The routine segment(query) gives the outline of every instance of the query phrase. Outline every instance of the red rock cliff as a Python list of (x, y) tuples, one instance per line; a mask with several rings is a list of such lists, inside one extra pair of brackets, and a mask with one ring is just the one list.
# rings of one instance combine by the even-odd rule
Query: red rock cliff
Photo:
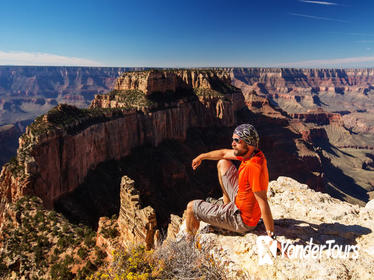
[(115, 90), (131, 90), (136, 89), (148, 94), (156, 92), (161, 92), (163, 93), (168, 91), (175, 92), (180, 89), (195, 88), (214, 89), (219, 84), (230, 84), (231, 80), (229, 72), (222, 70), (217, 70), (213, 71), (209, 70), (177, 70), (169, 71), (165, 70), (144, 71), (125, 73), (119, 78), (117, 80), (114, 87)]

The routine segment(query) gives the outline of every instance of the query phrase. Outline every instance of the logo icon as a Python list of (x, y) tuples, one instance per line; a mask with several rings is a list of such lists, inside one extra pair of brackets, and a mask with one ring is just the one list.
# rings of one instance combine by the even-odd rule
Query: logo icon
[(259, 266), (260, 265), (268, 264), (272, 265), (273, 263), (273, 258), (275, 258), (277, 253), (277, 241), (268, 236), (258, 236), (256, 242), (258, 250), (259, 261), (258, 259)]

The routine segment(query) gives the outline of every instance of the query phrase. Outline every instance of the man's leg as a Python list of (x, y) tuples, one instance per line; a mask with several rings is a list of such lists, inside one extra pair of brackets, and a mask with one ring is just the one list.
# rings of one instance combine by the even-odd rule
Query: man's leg
[(254, 227), (250, 228), (244, 224), (240, 215), (240, 212), (238, 212), (234, 202), (231, 202), (225, 205), (220, 205), (214, 204), (201, 200), (194, 200), (189, 203), (187, 207), (186, 218), (186, 224), (187, 236), (189, 240), (192, 240), (197, 231), (199, 227), (200, 221), (202, 221), (211, 225), (228, 230), (236, 232), (243, 233), (253, 229)]
[(218, 176), (219, 181), (222, 191), (224, 204), (228, 204), (230, 201), (229, 195), (228, 194), (224, 187), (222, 180), (222, 174), (223, 176), (226, 172), (233, 164), (230, 160), (220, 159), (217, 164)]
[(199, 227), (200, 223), (200, 221), (196, 219), (196, 218), (193, 211), (193, 207), (194, 201), (190, 201), (187, 206), (186, 213), (186, 221), (187, 235), (188, 239), (193, 239), (193, 238), (197, 231)]
[[(188, 203), (186, 211), (186, 227), (188, 236), (191, 240), (196, 233), (198, 229), (200, 224), (200, 219), (208, 223), (231, 230), (237, 229), (237, 226), (232, 226), (226, 227), (220, 222), (225, 218), (219, 218), (228, 216), (224, 213), (227, 211), (222, 208), (225, 206), (217, 206), (201, 200), (195, 200)], [(226, 205), (235, 198), (237, 190), (237, 171), (233, 163), (229, 160), (219, 160), (217, 164), (218, 176), (219, 182), (223, 193), (223, 197), (225, 205)], [(224, 185), (222, 178), (225, 174), (225, 177), (226, 180)], [(229, 175), (225, 173), (230, 169)], [(226, 183), (228, 189), (227, 191), (225, 187)], [(215, 221), (216, 217), (218, 218), (218, 221)], [(194, 214), (194, 209), (197, 212)], [(195, 218), (199, 216), (199, 219)], [(196, 209), (194, 207), (195, 205)]]

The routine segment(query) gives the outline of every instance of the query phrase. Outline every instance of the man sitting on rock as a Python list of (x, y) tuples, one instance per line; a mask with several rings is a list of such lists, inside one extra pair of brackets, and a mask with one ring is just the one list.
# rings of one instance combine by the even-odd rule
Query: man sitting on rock
[[(193, 200), (188, 203), (186, 211), (186, 226), (189, 239), (193, 239), (199, 227), (200, 221), (203, 221), (214, 226), (235, 232), (244, 233), (254, 229), (262, 216), (263, 221), (269, 236), (274, 238), (274, 224), (270, 208), (267, 199), (268, 177), (267, 161), (264, 155), (258, 148), (259, 137), (257, 132), (253, 126), (249, 124), (241, 124), (234, 131), (232, 141), (232, 149), (223, 149), (201, 154), (192, 160), (192, 167), (194, 170), (201, 164), (202, 160), (219, 160), (217, 165), (219, 182), (221, 186), (223, 194), (223, 204), (211, 203), (201, 200)], [(231, 160), (240, 160), (241, 164), (238, 171)]]

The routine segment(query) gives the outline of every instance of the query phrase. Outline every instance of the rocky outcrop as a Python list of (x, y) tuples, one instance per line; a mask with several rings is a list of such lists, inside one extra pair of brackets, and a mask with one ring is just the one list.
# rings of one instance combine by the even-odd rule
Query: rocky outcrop
[(229, 72), (224, 70), (217, 70), (213, 71), (209, 70), (195, 70), (174, 70), (170, 71), (166, 70), (160, 70), (144, 71), (122, 74), (117, 80), (114, 87), (114, 90), (139, 90), (145, 93), (146, 95), (157, 92), (163, 93), (170, 92), (174, 92), (186, 90), (194, 88), (207, 89), (216, 89), (221, 86), (227, 87), (231, 81)]
[(149, 206), (142, 208), (140, 198), (139, 192), (134, 185), (135, 182), (125, 175), (121, 180), (120, 193), (121, 204), (118, 221), (119, 229), (123, 242), (120, 243), (127, 249), (139, 244), (143, 245), (148, 249), (153, 248), (156, 241), (155, 236), (160, 236), (156, 233), (157, 229), (157, 223), (155, 210)]
[[(237, 279), (244, 274), (246, 279), (372, 279), (374, 269), (374, 213), (372, 204), (368, 203), (366, 207), (360, 207), (330, 197), (329, 195), (313, 191), (306, 185), (301, 184), (291, 178), (280, 177), (275, 181), (270, 182), (268, 192), (269, 202), (275, 222), (275, 230), (278, 240), (283, 246), (283, 255), (272, 255), (271, 251), (266, 251), (272, 264), (259, 265), (260, 252), (258, 238), (265, 235), (265, 227), (261, 224), (255, 230), (242, 236), (216, 229), (202, 222), (196, 238), (198, 245), (213, 255), (216, 261), (224, 266), (228, 275), (233, 279)], [(185, 225), (182, 226), (177, 238), (184, 234)]]
[(167, 229), (167, 234), (165, 240), (166, 242), (175, 240), (176, 237), (179, 231), (180, 226), (182, 222), (182, 218), (176, 215), (172, 214), (170, 216), (170, 222)]
[(200, 70), (157, 70), (123, 73), (117, 80), (113, 92), (105, 95), (97, 95), (92, 102), (91, 107), (109, 108), (132, 107), (138, 110), (152, 109), (163, 107), (175, 106), (183, 101), (197, 99), (208, 106), (211, 103), (215, 103), (217, 113), (221, 118), (225, 108), (226, 110), (224, 101), (230, 101), (232, 109), (235, 111), (243, 107), (243, 99), (239, 90), (231, 85), (230, 72), (223, 70)]

